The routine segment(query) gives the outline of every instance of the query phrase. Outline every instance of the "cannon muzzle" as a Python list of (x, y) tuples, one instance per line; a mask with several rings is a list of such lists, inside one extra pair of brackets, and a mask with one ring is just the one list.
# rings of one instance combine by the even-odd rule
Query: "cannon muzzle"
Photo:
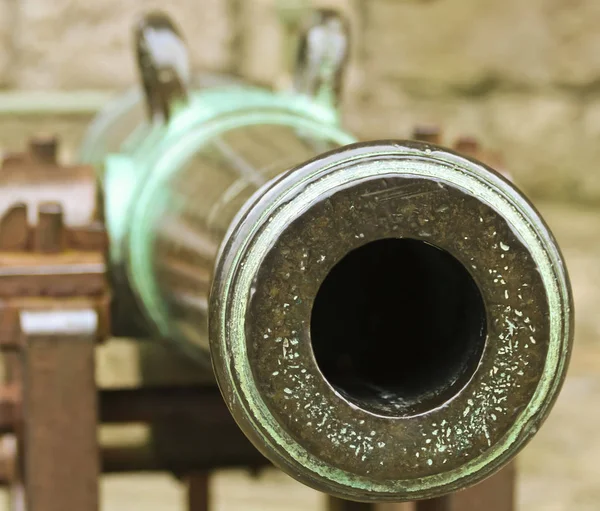
[(219, 259), (209, 306), (213, 362), (219, 384), (238, 423), (265, 455), (308, 484), (341, 497), (358, 500), (411, 500), (434, 496), (475, 483), (510, 460), (539, 428), (557, 394), (567, 365), (572, 332), (571, 303), (568, 280), (555, 242), (538, 214), (513, 186), (483, 165), (432, 145), (407, 142), (381, 142), (348, 146), (301, 165), (264, 191), (236, 221)]

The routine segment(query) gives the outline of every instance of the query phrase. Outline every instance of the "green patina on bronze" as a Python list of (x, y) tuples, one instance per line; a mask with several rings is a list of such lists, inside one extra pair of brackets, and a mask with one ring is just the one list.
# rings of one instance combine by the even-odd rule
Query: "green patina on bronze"
[[(167, 149), (157, 150), (157, 156), (146, 179), (139, 181), (139, 185), (135, 189), (135, 202), (130, 203), (130, 217), (126, 219), (129, 239), (125, 242), (128, 248), (127, 263), (131, 270), (131, 280), (145, 307), (163, 336), (167, 338), (173, 335), (169, 314), (159, 292), (158, 286), (155, 280), (151, 263), (156, 233), (152, 223), (166, 210), (187, 206), (175, 203), (169, 189), (169, 179), (181, 169), (207, 142), (225, 132), (248, 126), (259, 125), (288, 126), (334, 142), (339, 145), (353, 141), (352, 137), (333, 125), (316, 122), (309, 116), (300, 116), (294, 108), (278, 109), (266, 104), (262, 110), (241, 108), (232, 117), (216, 116), (201, 124), (200, 128), (170, 144)], [(109, 175), (122, 176), (121, 168), (112, 169)], [(121, 187), (121, 180), (116, 176), (111, 184), (115, 187)], [(128, 216), (121, 216), (117, 222), (122, 222)], [(236, 95), (237, 100), (247, 99), (240, 95)], [(234, 101), (224, 101), (230, 106)]]
[[(219, 322), (213, 322), (212, 348), (217, 354), (217, 374), (236, 416), (250, 436), (267, 447), (265, 451), (275, 456), (278, 462), (297, 471), (303, 466), (302, 480), (330, 492), (335, 488), (340, 496), (359, 499), (413, 499), (450, 491), (476, 482), (514, 456), (537, 429), (546, 416), (564, 377), (572, 334), (571, 300), (563, 265), (552, 238), (536, 213), (515, 189), (481, 166), (436, 148), (411, 144), (394, 143), (387, 145), (369, 145), (347, 148), (303, 167), (277, 185), (280, 195), (266, 203), (257, 203), (236, 232), (246, 243), (235, 244), (234, 252), (225, 255), (217, 277), (224, 279), (217, 291), (221, 310)], [(266, 349), (258, 349), (253, 330), (264, 316), (273, 318), (274, 303), (268, 303), (268, 310), (253, 312), (250, 324), (246, 316), (254, 309), (248, 293), (251, 288), (256, 298), (261, 291), (261, 264), (273, 280), (276, 270), (269, 264), (278, 258), (271, 253), (278, 250), (288, 228), (332, 191), (341, 189), (360, 198), (360, 180), (395, 176), (402, 178), (422, 178), (435, 187), (440, 183), (466, 193), (475, 207), (479, 203), (495, 212), (498, 232), (503, 223), (511, 239), (500, 240), (494, 250), (502, 255), (504, 246), (519, 251), (529, 262), (529, 268), (521, 262), (512, 269), (517, 283), (521, 270), (523, 280), (539, 278), (532, 306), (539, 309), (536, 317), (529, 318), (541, 339), (537, 345), (529, 343), (530, 355), (524, 355), (519, 369), (512, 367), (515, 374), (540, 357), (530, 368), (532, 374), (508, 385), (485, 383), (492, 392), (502, 387), (525, 409), (505, 418), (504, 427), (484, 450), (476, 444), (486, 439), (485, 426), (487, 419), (471, 422), (473, 430), (460, 426), (468, 414), (494, 414), (495, 403), (486, 400), (467, 385), (461, 392), (464, 403), (455, 398), (444, 407), (440, 419), (424, 422), (430, 431), (447, 434), (448, 427), (464, 429), (460, 434), (453, 433), (454, 445), (465, 444), (468, 457), (454, 460), (456, 466), (446, 470), (443, 461), (447, 456), (438, 451), (417, 459), (418, 463), (400, 468), (398, 459), (408, 454), (397, 444), (377, 440), (387, 447), (381, 454), (344, 467), (343, 456), (325, 433), (320, 437), (312, 430), (313, 443), (284, 416), (285, 387), (296, 397), (299, 389), (286, 386), (274, 397), (265, 392), (265, 358), (271, 356)], [(386, 419), (365, 413), (351, 422), (329, 417), (325, 420), (336, 421), (337, 435), (351, 427), (365, 435), (375, 432), (377, 439), (382, 433), (382, 424), (387, 424), (386, 434), (406, 418)], [(445, 248), (444, 237), (456, 237), (457, 226), (448, 231), (442, 230), (427, 241)], [(518, 298), (514, 296), (502, 305), (521, 313), (528, 312)], [(492, 361), (499, 357), (497, 339), (488, 339), (487, 356)], [(357, 226), (347, 218), (340, 218), (336, 226), (351, 231)], [(488, 251), (481, 247), (478, 262), (490, 261), (491, 245)], [(475, 276), (484, 295), (494, 287)], [(501, 309), (495, 315), (508, 321), (519, 319)], [(392, 471), (379, 470), (382, 459), (386, 464), (397, 460)], [(400, 224), (400, 231), (388, 231), (387, 236), (402, 236), (408, 234)], [(285, 339), (287, 332), (274, 329), (268, 335)], [(475, 225), (468, 232), (475, 237), (484, 234)], [(328, 248), (335, 253), (339, 248), (339, 236)], [(311, 366), (310, 356), (300, 355), (299, 362)], [(453, 255), (464, 261), (464, 254), (455, 245)], [(399, 428), (415, 427), (422, 417)], [(448, 197), (449, 205), (462, 202), (456, 197)], [(321, 416), (326, 417), (329, 407), (323, 402)], [(471, 383), (476, 381), (483, 368), (482, 364)], [(311, 270), (310, 277), (319, 280), (318, 273)], [(547, 335), (539, 328), (547, 322)], [(320, 392), (327, 387), (327, 382), (321, 382)], [(417, 451), (425, 446), (423, 437)], [(500, 368), (508, 372), (506, 361)], [(432, 202), (435, 194), (426, 194)], [(444, 419), (449, 427), (440, 426)]]
[[(305, 138), (324, 144), (326, 148), (336, 147), (355, 141), (354, 137), (338, 127), (336, 111), (314, 103), (306, 96), (287, 93), (276, 93), (255, 87), (224, 86), (214, 89), (201, 90), (192, 94), (188, 108), (176, 112), (167, 124), (142, 124), (122, 142), (121, 152), (105, 154), (97, 153), (94, 148), (106, 145), (101, 139), (111, 124), (100, 118), (99, 123), (104, 130), (91, 130), (83, 159), (99, 166), (105, 197), (105, 217), (111, 241), (110, 254), (114, 274), (123, 274), (119, 281), (131, 281), (130, 290), (123, 290), (122, 295), (134, 293), (146, 311), (146, 315), (165, 338), (182, 337), (174, 332), (167, 305), (158, 290), (151, 262), (155, 247), (157, 229), (153, 222), (160, 220), (161, 213), (187, 207), (180, 197), (174, 197), (169, 181), (186, 179), (182, 174), (187, 173), (192, 184), (203, 171), (194, 162), (204, 151), (210, 159), (215, 151), (214, 140), (256, 126), (265, 126), (300, 133)], [(269, 178), (286, 170), (286, 165), (276, 162), (247, 193), (248, 197)], [(315, 149), (301, 154), (301, 159), (293, 159), (293, 151), (285, 164), (292, 167), (304, 158), (318, 154)], [(220, 240), (224, 232), (212, 225), (205, 224), (212, 238)], [(229, 163), (232, 185), (245, 180)], [(207, 359), (206, 353), (195, 353), (197, 357)], [(127, 117), (128, 113), (126, 108), (120, 115)], [(115, 115), (114, 124), (118, 124), (119, 115)], [(124, 308), (132, 308), (128, 303)]]
[[(134, 92), (110, 108), (94, 123), (84, 144), (83, 159), (98, 166), (103, 185), (116, 309), (124, 311), (124, 323), (132, 323), (133, 309), (139, 308), (155, 336), (169, 339), (198, 362), (199, 370), (206, 371), (210, 353), (217, 381), (238, 424), (261, 452), (292, 476), (319, 490), (354, 500), (410, 500), (441, 495), (478, 482), (504, 465), (525, 445), (548, 414), (563, 381), (571, 350), (573, 315), (568, 277), (558, 248), (540, 216), (514, 186), (482, 164), (433, 145), (398, 140), (353, 145), (354, 137), (340, 128), (336, 107), (341, 69), (347, 49), (343, 23), (330, 11), (320, 11), (311, 25), (329, 38), (327, 47), (300, 46), (303, 53), (292, 90), (282, 93), (223, 79), (194, 89), (186, 75), (178, 33), (162, 17), (151, 16), (138, 30), (141, 75), (146, 97)], [(337, 380), (321, 357), (334, 357), (344, 344), (331, 348), (313, 332), (313, 316), (329, 321), (314, 301), (348, 255), (382, 240), (408, 241), (415, 270), (428, 255), (418, 247), (429, 246), (435, 253), (420, 312), (407, 297), (402, 303), (425, 322), (430, 312), (436, 320), (453, 324), (445, 341), (467, 346), (447, 368), (433, 364), (411, 392), (393, 382), (377, 395), (363, 393), (370, 382), (355, 378), (353, 384), (364, 385), (359, 393)], [(400, 372), (410, 343), (397, 328), (391, 344), (369, 353), (373, 367), (394, 376), (394, 364)], [(445, 312), (441, 298), (427, 306), (427, 293), (447, 298), (450, 281), (471, 282), (477, 299), (466, 297), (460, 315), (472, 320), (460, 325)], [(153, 52), (155, 30), (175, 40), (178, 58), (160, 60)], [(384, 320), (392, 322), (403, 312), (386, 309)], [(420, 336), (413, 323), (413, 342), (435, 342)], [(455, 337), (465, 330), (470, 341)], [(409, 278), (412, 268), (400, 268)], [(398, 268), (390, 265), (390, 279)], [(398, 295), (405, 290), (399, 279)]]

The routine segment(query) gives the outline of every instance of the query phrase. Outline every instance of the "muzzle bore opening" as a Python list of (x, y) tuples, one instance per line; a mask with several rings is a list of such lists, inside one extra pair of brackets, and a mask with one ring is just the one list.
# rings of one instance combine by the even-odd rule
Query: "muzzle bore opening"
[(341, 395), (360, 408), (375, 414), (396, 417), (415, 415), (436, 408), (456, 395), (475, 373), (486, 343), (486, 310), (480, 291), (466, 268), (452, 255), (426, 242), (414, 239), (387, 238), (369, 243), (350, 252), (328, 273), (315, 298), (311, 318), (311, 340), (316, 361), (323, 376)]

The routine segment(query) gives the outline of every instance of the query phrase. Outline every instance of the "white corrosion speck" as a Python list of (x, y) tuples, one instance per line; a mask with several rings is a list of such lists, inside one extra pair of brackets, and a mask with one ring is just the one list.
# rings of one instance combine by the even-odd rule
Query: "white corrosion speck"
[(510, 248), (510, 246), (505, 244), (501, 242), (500, 243), (500, 248), (504, 251), (508, 251)]
[(325, 255), (321, 255), (318, 262), (322, 262), (324, 261), (326, 257)]
[(433, 463), (432, 459), (428, 459), (427, 462), (427, 463), (430, 467)]
[(505, 298), (508, 299), (509, 297), (509, 295), (508, 290), (505, 290)]
[(532, 344), (536, 344), (536, 343), (535, 339), (531, 336), (530, 335), (529, 340), (530, 340)]
[(359, 424), (361, 424), (361, 425), (365, 423), (365, 421), (363, 420), (361, 420), (360, 419)]
[(275, 376), (279, 375), (279, 371), (275, 371), (271, 374), (274, 376)]
[(292, 390), (286, 387), (285, 389), (284, 387), (284, 392), (287, 394), (292, 394)]
[(376, 432), (375, 431), (371, 431), (370, 434), (370, 436), (375, 436), (376, 434)]

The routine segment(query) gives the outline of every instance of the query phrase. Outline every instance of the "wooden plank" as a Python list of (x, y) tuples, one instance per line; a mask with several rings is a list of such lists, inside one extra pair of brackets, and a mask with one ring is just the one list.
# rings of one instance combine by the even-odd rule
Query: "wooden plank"
[(97, 402), (94, 375), (94, 354), (97, 320), (93, 320), (95, 313), (92, 309), (80, 311), (80, 321), (48, 322), (44, 313), (30, 312), (21, 312), (21, 329), (25, 337), (23, 355), (23, 398), (24, 422), (22, 428), (24, 449), (23, 453), (25, 494), (28, 511), (98, 511), (98, 493), (99, 459), (97, 441)]
[(327, 502), (327, 511), (413, 511), (413, 503), (367, 503), (353, 502), (329, 496)]
[(210, 477), (208, 473), (194, 473), (187, 477), (187, 507), (188, 511), (209, 511), (210, 507)]
[(473, 487), (455, 493), (445, 497), (418, 502), (415, 511), (514, 511), (516, 469), (514, 461), (496, 474)]

